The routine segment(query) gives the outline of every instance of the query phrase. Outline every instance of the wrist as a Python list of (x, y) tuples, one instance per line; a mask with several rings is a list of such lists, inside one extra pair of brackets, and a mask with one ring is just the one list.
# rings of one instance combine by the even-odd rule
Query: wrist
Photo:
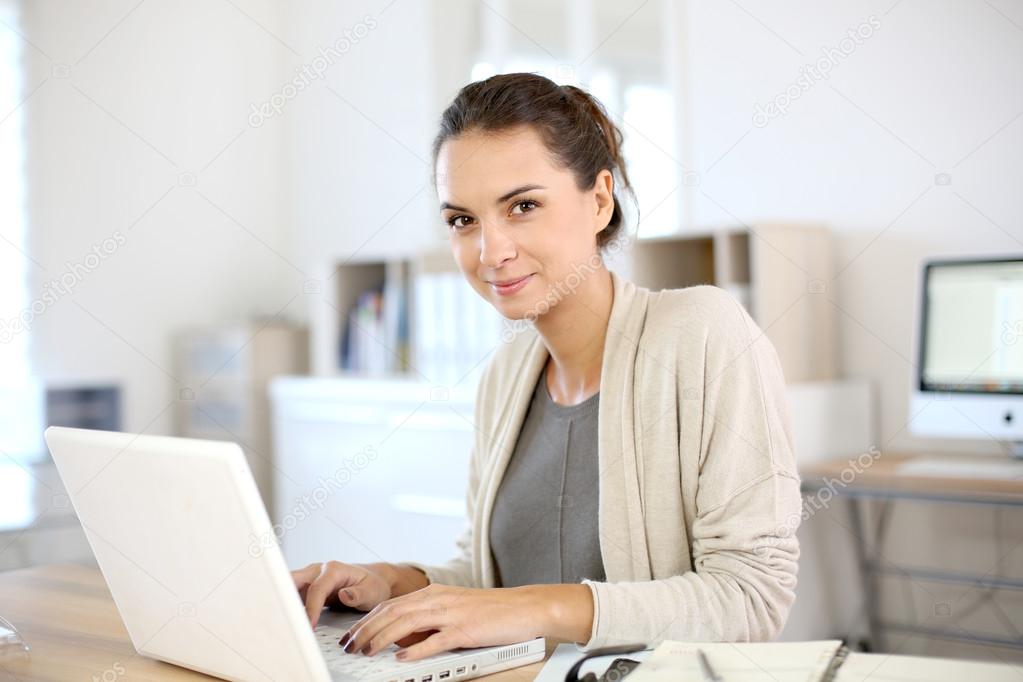
[(397, 596), (395, 586), (397, 579), (397, 573), (393, 565), (383, 562), (373, 563), (360, 564), (366, 570), (377, 575), (384, 581), (387, 586), (388, 592), (391, 597)]
[(543, 635), (556, 640), (583, 644), (589, 641), (593, 622), (594, 612), (593, 600), (590, 588), (585, 583), (573, 584), (531, 585), (516, 589), (523, 589), (530, 597), (532, 612), (538, 614)]

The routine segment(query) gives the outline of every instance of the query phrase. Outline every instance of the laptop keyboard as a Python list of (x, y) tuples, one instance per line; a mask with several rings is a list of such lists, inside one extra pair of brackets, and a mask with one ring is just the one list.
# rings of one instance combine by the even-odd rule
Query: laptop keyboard
[[(402, 673), (436, 660), (451, 659), (452, 669), (444, 679), (455, 679), (466, 676), (469, 672), (464, 665), (456, 663), (457, 656), (453, 656), (449, 653), (440, 654), (411, 662), (398, 661), (395, 656), (399, 648), (393, 644), (373, 656), (366, 656), (360, 653), (345, 653), (338, 642), (346, 629), (320, 625), (314, 630), (329, 670), (342, 672), (358, 679), (381, 676), (394, 675), (386, 678), (387, 682), (420, 682), (420, 676), (413, 674), (403, 678)], [(435, 674), (432, 682), (441, 682)]]

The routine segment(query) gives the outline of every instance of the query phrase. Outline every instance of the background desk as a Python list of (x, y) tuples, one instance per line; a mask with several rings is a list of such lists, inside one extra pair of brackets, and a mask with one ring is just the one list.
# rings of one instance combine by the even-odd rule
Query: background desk
[[(800, 471), (804, 495), (814, 496), (830, 489), (829, 497), (847, 497), (862, 580), (872, 646), (875, 651), (887, 651), (884, 630), (912, 632), (933, 637), (1023, 649), (1023, 639), (1004, 638), (947, 628), (925, 627), (906, 622), (882, 621), (878, 602), (878, 577), (884, 573), (932, 581), (977, 585), (1002, 589), (1023, 590), (1023, 579), (1014, 579), (922, 567), (891, 567), (881, 560), (879, 550), (883, 542), (889, 516), (883, 513), (875, 530), (867, 527), (863, 505), (867, 501), (913, 500), (936, 503), (1023, 507), (1023, 479), (935, 476), (901, 473), (900, 467), (912, 458), (938, 459), (940, 456), (886, 452), (867, 466), (857, 464), (857, 458), (832, 460), (803, 466)], [(949, 460), (963, 460), (964, 455), (949, 456)]]
[[(74, 565), (51, 565), (0, 573), (0, 614), (14, 624), (32, 649), (30, 657), (22, 660), (0, 661), (0, 680), (60, 681), (65, 680), (214, 680), (208, 676), (136, 654), (101, 574), (97, 569)], [(536, 663), (478, 679), (502, 682), (533, 680), (543, 663)], [(553, 647), (552, 643), (548, 649), (548, 657)]]

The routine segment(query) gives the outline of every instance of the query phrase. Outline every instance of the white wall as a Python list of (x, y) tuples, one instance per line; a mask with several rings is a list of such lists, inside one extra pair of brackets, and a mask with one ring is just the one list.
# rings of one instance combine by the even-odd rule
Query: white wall
[[(836, 233), (836, 276), (827, 293), (839, 310), (842, 365), (847, 376), (875, 380), (881, 403), (881, 438), (886, 450), (928, 448), (999, 452), (994, 442), (947, 443), (914, 439), (906, 430), (917, 264), (922, 257), (938, 255), (1023, 252), (1023, 202), (1018, 188), (1023, 184), (1023, 2), (1002, 0), (994, 3), (893, 1), (878, 2), (809, 3), (745, 3), (748, 13), (733, 3), (689, 2), (689, 91), (687, 96), (691, 133), (686, 158), (702, 180), (689, 194), (691, 220), (696, 223), (747, 222), (776, 218), (825, 222)], [(822, 80), (792, 102), (786, 114), (759, 128), (752, 123), (755, 103), (766, 104), (799, 78), (800, 68), (822, 56), (821, 47), (833, 47), (873, 14), (879, 26)], [(934, 183), (940, 172), (952, 176), (949, 186)]]
[(428, 243), (445, 247), (444, 232), (436, 229), (436, 203), (430, 180), (429, 151), (436, 115), (432, 53), (432, 15), (429, 3), (359, 1), (340, 4), (328, 3), (289, 13), (289, 32), (312, 52), (345, 36), (345, 31), (363, 23), (369, 28), (342, 58), (324, 72), (324, 77), (289, 104), (285, 119), (289, 165), (288, 182), (292, 203), (296, 259), (304, 267), (314, 268), (348, 258), (372, 259), (412, 253)]
[(25, 3), (23, 36), (35, 46), (24, 49), (29, 60), (28, 90), (38, 87), (24, 105), (28, 131), (29, 226), (31, 253), (39, 265), (32, 269), (33, 297), (42, 295), (46, 281), (62, 276), (67, 262), (81, 263), (101, 241), (119, 233), (123, 238), (93, 271), (83, 272), (71, 295), (62, 296), (34, 321), (33, 359), (37, 373), (53, 379), (108, 377), (124, 382), (125, 429), (169, 433), (172, 410), (165, 409), (176, 396), (169, 335), (177, 328), (257, 314), (295, 316), (303, 275), (290, 264), (290, 225), (284, 181), (282, 132), (270, 124), (257, 129), (248, 125), (249, 106), (280, 90), (286, 65), (295, 56), (272, 35), (279, 21), (274, 3), (245, 4), (247, 16), (227, 2), (183, 2)]
[[(446, 246), (436, 222), (427, 162), (436, 109), (431, 54), (433, 16), (428, 4), (363, 2), (307, 5), (285, 12), (270, 2), (148, 2), (138, 5), (123, 2), (65, 6), (27, 2), (23, 34), (37, 48), (28, 49), (27, 100), (30, 248), (38, 265), (32, 272), (34, 298), (43, 295), (46, 282), (65, 273), (65, 262), (81, 263), (94, 245), (119, 232), (121, 244), (33, 322), (35, 371), (45, 378), (115, 378), (125, 385), (125, 429), (168, 433), (176, 388), (168, 333), (180, 327), (254, 315), (304, 319), (324, 307), (321, 297), (304, 292), (307, 279), (329, 287), (327, 266), (349, 256), (369, 257), (413, 251), (427, 242)], [(273, 101), (272, 115), (256, 115), (260, 105)]]

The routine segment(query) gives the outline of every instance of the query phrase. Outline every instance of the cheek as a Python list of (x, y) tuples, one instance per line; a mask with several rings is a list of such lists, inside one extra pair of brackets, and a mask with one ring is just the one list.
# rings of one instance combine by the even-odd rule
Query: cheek
[(479, 255), (479, 251), (475, 243), (470, 243), (470, 240), (454, 235), (449, 235), (449, 241), (454, 259), (456, 263), (462, 271), (468, 274), (474, 274), (475, 268), (474, 262), (478, 262)]
[(478, 270), (480, 262), (480, 251), (478, 241), (452, 235), (450, 242), (455, 263), (469, 286), (481, 293), (487, 293), (488, 285), (480, 280)]
[(595, 248), (595, 237), (582, 211), (573, 206), (554, 212), (549, 212), (535, 230), (530, 231), (534, 250), (544, 253), (544, 258), (555, 270), (562, 271), (572, 263), (589, 256)]

